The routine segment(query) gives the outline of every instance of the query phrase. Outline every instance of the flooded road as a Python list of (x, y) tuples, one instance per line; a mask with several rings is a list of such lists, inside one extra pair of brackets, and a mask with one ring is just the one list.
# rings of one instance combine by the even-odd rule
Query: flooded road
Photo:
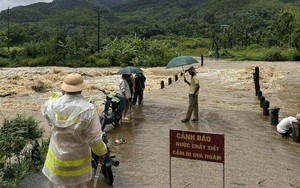
[[(276, 127), (271, 125), (268, 117), (264, 117), (254, 90), (253, 74), (255, 66), (259, 66), (261, 79), (260, 83), (263, 94), (270, 102), (270, 106), (276, 106), (280, 107), (279, 119), (289, 116), (294, 116), (300, 112), (300, 62), (248, 62), (212, 61), (205, 59), (203, 67), (195, 65), (200, 82), (199, 107), (199, 122), (195, 123), (189, 122), (184, 124), (179, 121), (186, 115), (188, 103), (188, 85), (183, 82), (183, 78), (179, 75), (179, 80), (174, 83), (174, 75), (180, 72), (181, 68), (168, 69), (158, 68), (145, 69), (147, 87), (143, 106), (133, 106), (130, 120), (108, 132), (112, 153), (116, 155), (120, 162), (120, 166), (113, 169), (115, 179), (113, 187), (124, 188), (169, 188), (169, 171), (170, 167), (169, 146), (169, 130), (174, 129), (198, 131), (225, 135), (225, 187), (258, 187), (279, 188), (300, 187), (300, 144), (282, 138), (276, 131)], [(39, 110), (42, 101), (59, 88), (61, 77), (75, 69), (43, 68), (37, 68), (36, 72), (40, 72), (40, 76), (46, 75), (45, 71), (52, 72), (59, 72), (52, 78), (44, 78), (51, 83), (44, 81), (42, 89), (47, 90), (39, 93), (30, 91), (27, 87), (32, 82), (26, 82), (25, 88), (19, 93), (0, 98), (1, 112), (5, 117), (14, 117), (16, 113), (31, 115), (41, 121), (41, 125), (46, 129), (45, 136), (50, 135), (46, 122), (41, 116)], [(176, 158), (172, 158), (172, 188), (210, 188), (223, 187), (223, 164)], [(118, 88), (119, 75), (112, 75), (118, 68), (102, 69), (83, 69), (74, 70), (86, 74), (85, 78), (90, 85), (84, 95), (87, 99), (92, 98), (100, 105), (104, 97), (101, 93), (96, 91), (97, 87), (114, 90)], [(1, 81), (6, 78), (8, 69), (1, 69), (0, 74)], [(121, 138), (126, 138), (126, 144), (115, 145), (114, 141)], [(97, 187), (110, 187), (101, 178)], [(160, 80), (165, 80), (165, 89), (160, 89)], [(172, 77), (173, 81), (171, 85), (166, 85), (168, 77)], [(19, 69), (19, 73), (23, 71), (29, 75), (28, 70)], [(24, 81), (24, 73), (18, 81)]]

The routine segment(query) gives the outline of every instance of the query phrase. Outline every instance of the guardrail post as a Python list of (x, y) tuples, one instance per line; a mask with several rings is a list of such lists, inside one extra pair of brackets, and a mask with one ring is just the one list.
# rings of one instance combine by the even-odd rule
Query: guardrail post
[(202, 67), (204, 62), (203, 55), (201, 55), (201, 56), (201, 65)]
[(255, 94), (257, 97), (258, 93), (259, 89), (260, 91), (259, 76), (259, 67), (255, 67), (255, 72), (253, 73), (253, 77), (255, 85)]
[(263, 103), (263, 115), (265, 116), (269, 116), (269, 112), (268, 107), (269, 109), (270, 104), (268, 100), (265, 100)]
[(164, 81), (161, 81), (161, 89), (165, 88), (164, 87)]
[(271, 117), (270, 115), (270, 117), (271, 125), (275, 125), (275, 127), (278, 123), (278, 115), (280, 108), (276, 107), (272, 107), (274, 108), (270, 108)]
[(263, 108), (263, 102), (265, 101), (265, 97), (263, 96), (261, 96), (260, 99), (260, 107)]
[(260, 98), (262, 95), (262, 91), (260, 89), (258, 92), (258, 100), (260, 100)]
[(171, 85), (172, 83), (172, 78), (168, 78), (168, 85)]

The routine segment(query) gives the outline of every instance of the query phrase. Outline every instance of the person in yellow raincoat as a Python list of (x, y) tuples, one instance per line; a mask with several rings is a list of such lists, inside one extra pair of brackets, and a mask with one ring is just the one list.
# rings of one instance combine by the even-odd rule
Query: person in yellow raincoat
[(91, 157), (91, 150), (100, 157), (102, 163), (104, 156), (107, 151), (106, 146), (102, 140), (102, 132), (98, 114), (94, 105), (86, 101), (80, 93), (87, 87), (81, 75), (76, 73), (74, 73), (66, 76), (61, 86), (63, 93), (62, 97), (55, 96), (45, 102), (41, 110), (43, 115), (47, 120), (51, 128), (52, 133), (48, 151), (44, 166), (42, 171), (45, 176), (52, 182), (54, 187), (65, 188), (85, 188), (88, 181), (92, 178)]

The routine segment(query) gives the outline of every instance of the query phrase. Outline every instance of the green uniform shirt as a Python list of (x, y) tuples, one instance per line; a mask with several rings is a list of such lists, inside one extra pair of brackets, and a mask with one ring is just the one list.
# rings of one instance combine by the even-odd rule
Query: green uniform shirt
[[(195, 90), (196, 90), (196, 85), (199, 84), (199, 80), (197, 76), (198, 75), (194, 75), (193, 77), (192, 75), (191, 81), (189, 94), (194, 94)], [(199, 89), (195, 94), (197, 95), (199, 94)]]

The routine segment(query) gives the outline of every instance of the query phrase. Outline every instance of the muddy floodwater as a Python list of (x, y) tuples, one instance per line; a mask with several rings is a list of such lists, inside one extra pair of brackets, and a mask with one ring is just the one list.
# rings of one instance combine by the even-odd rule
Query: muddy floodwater
[[(255, 93), (253, 79), (253, 73), (256, 66), (260, 67), (260, 85), (263, 95), (270, 103), (270, 107), (276, 106), (280, 108), (279, 115), (279, 120), (288, 116), (294, 116), (300, 112), (300, 62), (236, 62), (221, 60), (217, 61), (204, 58), (204, 66), (195, 65), (200, 82), (199, 107), (199, 122), (180, 123), (186, 114), (188, 103), (188, 85), (183, 82), (183, 77), (179, 74), (182, 68), (165, 69), (164, 67), (154, 68), (145, 68), (144, 72), (147, 79), (143, 106), (134, 106), (130, 114), (130, 120), (115, 128), (107, 130), (110, 148), (120, 162), (119, 167), (113, 167), (113, 171), (115, 180), (113, 186), (119, 188), (170, 188), (170, 164), (172, 176), (171, 180), (173, 188), (215, 188), (223, 186), (223, 166), (225, 178), (225, 187), (232, 188), (240, 187), (251, 188), (261, 187), (272, 188), (286, 188), (300, 187), (300, 144), (294, 142), (290, 139), (283, 139), (276, 131), (276, 127), (270, 124), (270, 117), (263, 116), (259, 101)], [(40, 113), (40, 108), (43, 102), (54, 92), (58, 91), (63, 77), (70, 72), (80, 72), (88, 83), (88, 88), (83, 94), (87, 100), (93, 100), (98, 107), (99, 113), (103, 107), (101, 103), (105, 96), (97, 90), (98, 88), (117, 92), (120, 76), (113, 74), (120, 68), (78, 68), (40, 67), (38, 68), (0, 68), (0, 87), (1, 123), (4, 117), (13, 118), (17, 114), (31, 115), (37, 119), (45, 131), (44, 136), (48, 137), (50, 133), (49, 127)], [(196, 131), (208, 133), (224, 134), (225, 140), (225, 164), (219, 163), (170, 157), (169, 144), (169, 129)], [(37, 173), (27, 178), (26, 184), (21, 187), (43, 187), (48, 183), (41, 174)], [(97, 187), (109, 188), (101, 176)], [(113, 142), (121, 138), (126, 139), (126, 143), (117, 145)], [(161, 79), (165, 81), (165, 89), (160, 89)], [(172, 77), (172, 84), (168, 85), (168, 77)], [(179, 80), (175, 82), (174, 77), (177, 73)]]

